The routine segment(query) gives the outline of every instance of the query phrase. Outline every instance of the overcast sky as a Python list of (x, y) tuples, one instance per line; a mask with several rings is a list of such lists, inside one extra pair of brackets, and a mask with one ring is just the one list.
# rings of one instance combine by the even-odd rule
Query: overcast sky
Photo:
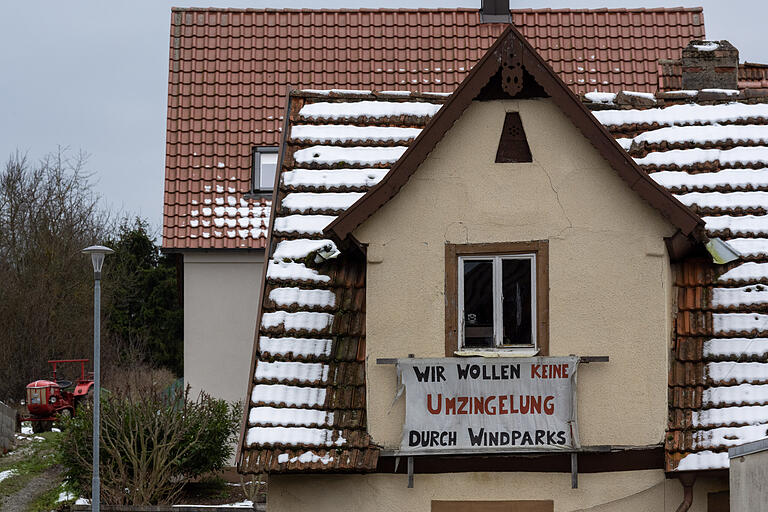
[[(0, 157), (4, 161), (17, 149), (36, 159), (60, 145), (91, 154), (88, 169), (97, 181), (97, 190), (109, 206), (122, 212), (146, 217), (158, 231), (161, 224), (170, 11), (172, 5), (195, 6), (272, 8), (439, 7), (479, 7), (480, 0), (459, 2), (418, 0), (390, 2), (352, 1), (295, 1), (269, 2), (230, 0), (171, 2), (164, 0), (109, 1), (105, 0), (27, 1), (4, 2), (0, 17), (0, 102), (3, 111), (0, 126)], [(728, 39), (740, 50), (741, 60), (768, 63), (768, 49), (764, 41), (765, 22), (768, 17), (768, 1), (673, 2), (665, 6), (703, 6), (707, 37), (711, 39)], [(660, 2), (592, 1), (512, 1), (513, 8), (539, 8), (660, 7), (666, 5)]]

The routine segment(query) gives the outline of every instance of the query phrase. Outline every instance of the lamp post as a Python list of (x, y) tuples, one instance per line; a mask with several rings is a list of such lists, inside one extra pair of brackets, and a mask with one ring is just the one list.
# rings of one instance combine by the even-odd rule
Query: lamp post
[(91, 256), (94, 272), (94, 398), (93, 421), (93, 462), (91, 512), (100, 512), (100, 489), (99, 464), (100, 404), (100, 320), (101, 270), (106, 255), (115, 252), (108, 247), (95, 245), (85, 248), (82, 252)]

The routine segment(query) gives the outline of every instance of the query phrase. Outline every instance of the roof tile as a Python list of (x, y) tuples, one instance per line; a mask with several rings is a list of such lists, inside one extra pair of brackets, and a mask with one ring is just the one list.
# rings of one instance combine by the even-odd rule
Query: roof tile
[[(189, 190), (203, 190), (210, 177), (178, 174), (199, 164), (194, 153), (229, 164), (225, 157), (238, 157), (244, 173), (238, 183), (237, 197), (247, 194), (251, 146), (275, 146), (279, 139), (286, 87), (407, 90), (451, 92), (504, 28), (503, 24), (481, 24), (477, 9), (397, 10), (310, 10), (173, 9), (170, 44), (166, 180), (204, 180), (203, 186), (188, 185)], [(656, 60), (677, 58), (687, 39), (673, 36), (690, 29), (692, 37), (704, 37), (701, 9), (677, 9), (643, 10), (512, 10), (514, 22), (577, 93), (599, 88), (655, 90), (659, 81)], [(263, 238), (217, 238), (202, 226), (181, 228), (177, 220), (164, 216), (163, 245), (166, 250), (194, 247), (263, 248)], [(630, 43), (617, 35), (630, 36), (632, 25), (653, 28), (630, 46), (648, 51), (619, 52)], [(180, 206), (180, 212), (192, 210), (182, 195), (166, 188), (163, 202)], [(603, 63), (595, 72), (573, 72), (574, 62), (588, 61), (587, 69)]]

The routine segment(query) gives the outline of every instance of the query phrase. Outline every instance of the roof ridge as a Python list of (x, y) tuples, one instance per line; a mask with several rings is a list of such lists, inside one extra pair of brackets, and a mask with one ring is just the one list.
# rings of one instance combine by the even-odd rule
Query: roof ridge
[[(458, 7), (454, 8), (333, 8), (322, 9), (300, 8), (287, 8), (283, 9), (273, 8), (236, 8), (214, 7), (185, 7), (171, 6), (171, 12), (289, 12), (293, 13), (298, 12), (428, 12), (480, 12), (479, 8)], [(534, 8), (510, 9), (511, 13), (571, 13), (614, 12), (703, 12), (703, 7), (680, 7), (630, 8), (542, 8), (538, 9)]]

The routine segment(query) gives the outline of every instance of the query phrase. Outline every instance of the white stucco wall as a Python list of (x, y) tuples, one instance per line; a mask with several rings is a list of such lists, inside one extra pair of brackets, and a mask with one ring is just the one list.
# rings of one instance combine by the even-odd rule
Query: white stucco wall
[[(464, 473), (415, 475), (414, 488), (407, 488), (407, 475), (277, 475), (270, 477), (268, 502), (270, 512), (308, 511), (317, 512), (431, 512), (431, 500), (482, 501), (519, 500), (554, 500), (554, 512), (674, 512), (683, 500), (683, 488), (677, 479), (667, 479), (661, 470), (583, 474), (579, 475), (579, 489), (571, 489), (571, 475), (564, 473)], [(698, 479), (694, 488), (694, 500), (689, 512), (707, 512), (707, 493), (727, 488), (727, 481), (704, 477)]]
[[(473, 102), (397, 195), (355, 230), (356, 239), (368, 245), (366, 322), (368, 427), (375, 442), (391, 449), (399, 445), (404, 415), (403, 399), (391, 406), (396, 386), (394, 367), (375, 365), (376, 357), (444, 357), (445, 323), (445, 244), (549, 240), (549, 355), (608, 355), (611, 362), (581, 365), (578, 381), (578, 417), (582, 445), (654, 445), (662, 442), (667, 420), (667, 384), (669, 344), (671, 336), (671, 271), (663, 237), (672, 235), (676, 229), (629, 187), (550, 99)], [(533, 157), (532, 163), (494, 163), (506, 111), (519, 111)]]
[(247, 391), (264, 257), (262, 251), (245, 252), (223, 251), (184, 253), (184, 383), (191, 385), (193, 394), (197, 394), (201, 389), (216, 397), (232, 401), (244, 401)]

